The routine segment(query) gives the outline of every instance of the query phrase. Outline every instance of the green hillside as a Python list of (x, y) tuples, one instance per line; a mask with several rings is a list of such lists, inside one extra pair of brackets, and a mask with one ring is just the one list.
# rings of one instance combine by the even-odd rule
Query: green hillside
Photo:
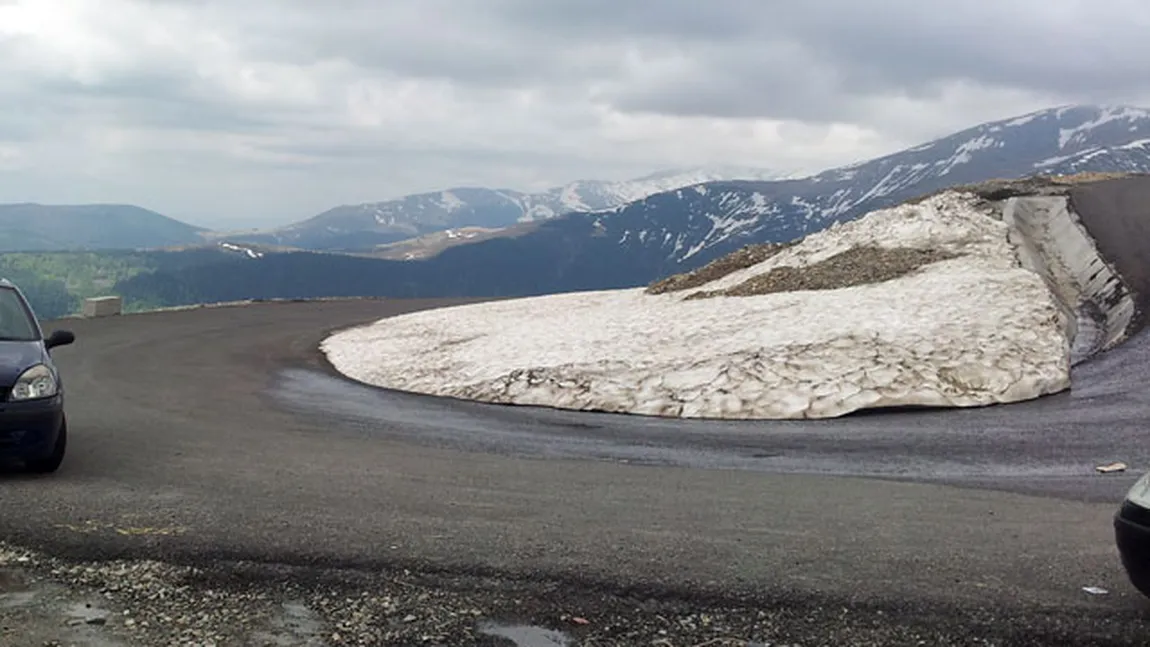
[(137, 249), (202, 243), (205, 230), (140, 207), (128, 205), (44, 205), (32, 203), (0, 204), (0, 251), (34, 251), (100, 249)]
[[(236, 258), (236, 254), (209, 247), (177, 251), (21, 252), (0, 252), (0, 276), (14, 281), (27, 296), (41, 319), (51, 319), (80, 312), (83, 298), (119, 294), (118, 285), (135, 277), (161, 271), (175, 273), (203, 264), (224, 262)], [(147, 296), (130, 296), (125, 299), (124, 309), (129, 312), (149, 309), (167, 304)]]

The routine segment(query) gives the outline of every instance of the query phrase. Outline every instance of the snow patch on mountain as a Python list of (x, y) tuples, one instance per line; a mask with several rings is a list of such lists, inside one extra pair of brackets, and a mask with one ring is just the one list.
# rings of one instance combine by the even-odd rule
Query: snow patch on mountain
[(225, 242), (221, 242), (217, 244), (223, 249), (241, 254), (251, 259), (258, 259), (263, 257), (264, 253), (256, 249), (249, 246), (243, 246)]
[(467, 204), (450, 191), (443, 191), (440, 195), (440, 206), (448, 212), (454, 212), (464, 207)]
[(1150, 111), (1126, 106), (1102, 106), (1094, 118), (1072, 127), (1059, 129), (1059, 148), (1065, 148), (1069, 145), (1086, 141), (1091, 131), (1111, 122), (1122, 120), (1134, 122), (1150, 118)]

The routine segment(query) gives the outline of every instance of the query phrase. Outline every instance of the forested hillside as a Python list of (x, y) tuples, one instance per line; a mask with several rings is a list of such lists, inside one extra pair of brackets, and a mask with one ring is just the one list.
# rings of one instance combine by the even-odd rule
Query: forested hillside
[[(144, 252), (128, 251), (0, 253), (0, 276), (15, 282), (25, 294), (42, 321), (80, 312), (83, 299), (96, 296), (120, 294), (118, 287), (121, 283), (138, 275), (161, 271), (177, 273), (199, 265), (230, 260), (237, 256), (212, 248), (200, 248), (188, 250)], [(125, 311), (139, 311), (167, 304), (151, 296), (138, 294), (125, 300)]]

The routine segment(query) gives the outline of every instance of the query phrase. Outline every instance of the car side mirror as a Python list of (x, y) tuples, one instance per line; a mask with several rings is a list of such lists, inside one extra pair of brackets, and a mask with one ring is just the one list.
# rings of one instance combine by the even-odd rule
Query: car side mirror
[(45, 341), (45, 346), (49, 349), (60, 346), (72, 344), (75, 340), (75, 336), (73, 332), (65, 330), (54, 330)]

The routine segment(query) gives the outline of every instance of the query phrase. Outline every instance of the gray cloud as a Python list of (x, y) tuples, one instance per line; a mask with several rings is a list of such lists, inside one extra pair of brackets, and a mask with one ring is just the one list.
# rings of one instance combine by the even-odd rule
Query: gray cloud
[(602, 95), (619, 108), (676, 115), (841, 120), (857, 119), (872, 97), (897, 94), (925, 100), (937, 99), (944, 84), (957, 81), (992, 85), (1085, 100), (1100, 95), (1129, 98), (1150, 92), (1150, 79), (1140, 70), (1150, 47), (1144, 35), (1150, 26), (1150, 4), (1126, 0), (1098, 4), (1073, 0), (1055, 5), (1038, 0), (948, 2), (821, 0), (799, 3), (764, 0), (662, 0), (656, 5), (646, 0), (433, 0), (417, 3), (360, 1), (343, 2), (324, 12), (296, 2), (275, 50), (313, 57), (345, 56), (362, 65), (408, 75), (447, 78), (460, 83), (493, 86), (578, 83), (625, 73), (621, 53), (628, 48), (642, 50), (652, 57), (679, 55), (691, 60), (692, 66), (668, 78), (642, 78), (643, 70), (631, 71), (637, 78), (618, 78), (620, 89)]
[(1043, 2), (1038, 0), (809, 0), (803, 3), (778, 0), (492, 0), (149, 0), (0, 0), (0, 111), (0, 142), (18, 149), (19, 181), (0, 181), (0, 200), (132, 200), (136, 192), (162, 211), (223, 219), (235, 203), (267, 223), (300, 217), (332, 200), (377, 199), (464, 182), (537, 186), (584, 178), (616, 178), (666, 167), (725, 162), (812, 170), (880, 154), (986, 120), (1069, 102), (1141, 103), (1150, 97), (1150, 77), (1141, 70), (1150, 50), (1150, 5), (1133, 0)]
[(1150, 89), (1142, 61), (1150, 54), (1150, 42), (1143, 37), (1150, 25), (1150, 5), (1140, 2), (1087, 3), (1078, 1), (1057, 4), (1027, 0), (995, 2), (924, 2), (905, 0), (866, 3), (853, 0), (813, 0), (803, 3), (748, 2), (733, 0), (698, 3), (676, 0), (660, 3), (659, 17), (646, 20), (637, 3), (626, 3), (595, 31), (596, 17), (607, 15), (605, 5), (597, 13), (581, 14), (575, 9), (588, 3), (573, 0), (544, 3), (508, 0), (531, 15), (535, 27), (589, 38), (626, 37), (627, 30), (663, 40), (669, 50), (682, 42), (694, 65), (676, 77), (630, 83), (613, 95), (618, 107), (680, 115), (855, 120), (867, 100), (877, 96), (901, 95), (928, 100), (939, 97), (943, 84), (959, 81), (1058, 95), (1070, 100), (1091, 100), (1101, 96), (1126, 98), (1144, 96)]
[(535, 3), (531, 0), (493, 0), (489, 6), (508, 24), (517, 25), (520, 31), (540, 32), (579, 40), (628, 39), (668, 39), (678, 42), (727, 42), (732, 40), (745, 41), (763, 34), (763, 26), (772, 22), (779, 9), (787, 4), (765, 0), (712, 0), (708, 2), (692, 2), (688, 0), (661, 0), (656, 11), (652, 4), (637, 0), (559, 0)]
[(1143, 37), (1150, 24), (1150, 5), (1140, 2), (1087, 3), (1076, 0), (1055, 4), (1033, 0), (1015, 0), (990, 4), (981, 2), (949, 3), (942, 11), (933, 3), (892, 0), (873, 10), (863, 10), (860, 3), (842, 3), (835, 11), (836, 20), (828, 21), (811, 12), (800, 14), (788, 24), (807, 44), (840, 67), (847, 78), (857, 74), (881, 89), (896, 87), (910, 89), (944, 79), (959, 79), (1046, 91), (1087, 94), (1102, 91), (1129, 91), (1132, 82), (1145, 88), (1148, 81), (1138, 61), (1150, 53), (1150, 42)]

